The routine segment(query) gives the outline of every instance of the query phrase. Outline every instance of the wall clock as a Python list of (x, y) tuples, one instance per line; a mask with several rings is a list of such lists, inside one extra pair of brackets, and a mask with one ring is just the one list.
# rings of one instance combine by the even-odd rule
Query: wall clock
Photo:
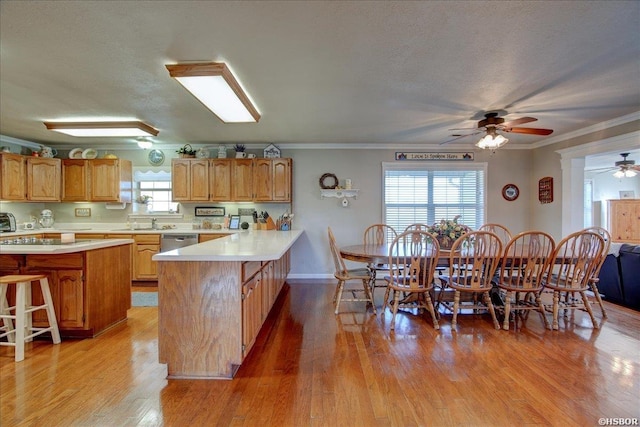
[(519, 191), (518, 187), (514, 184), (508, 184), (503, 187), (502, 192), (502, 197), (508, 201), (513, 201), (517, 199), (519, 195)]
[(157, 149), (154, 149), (149, 152), (148, 156), (148, 160), (151, 165), (158, 166), (162, 165), (165, 159), (165, 155), (162, 151)]

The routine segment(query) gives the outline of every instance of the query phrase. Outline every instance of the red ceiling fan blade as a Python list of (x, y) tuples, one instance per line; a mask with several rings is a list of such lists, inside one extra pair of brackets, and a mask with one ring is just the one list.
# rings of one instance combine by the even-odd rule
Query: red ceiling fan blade
[(554, 131), (551, 129), (532, 128), (514, 127), (503, 127), (502, 130), (506, 132), (519, 133), (523, 134), (538, 135), (550, 135)]
[(518, 125), (533, 122), (538, 120), (537, 118), (529, 117), (521, 117), (523, 118), (516, 119), (506, 122), (502, 123), (502, 126), (509, 127), (513, 127), (511, 126)]

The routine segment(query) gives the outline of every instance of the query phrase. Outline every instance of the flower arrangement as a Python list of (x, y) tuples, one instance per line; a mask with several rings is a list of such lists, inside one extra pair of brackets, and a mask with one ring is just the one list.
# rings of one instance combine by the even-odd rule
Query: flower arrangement
[(179, 157), (195, 157), (196, 151), (190, 144), (187, 144), (175, 151), (181, 156)]
[(152, 199), (152, 197), (148, 195), (141, 195), (136, 199), (137, 203), (144, 204), (145, 204), (149, 203)]
[(245, 150), (245, 145), (243, 144), (235, 144), (234, 147), (235, 152), (244, 152)]
[(454, 241), (465, 234), (472, 231), (471, 228), (463, 224), (457, 223), (461, 215), (457, 215), (451, 220), (443, 220), (428, 227), (426, 231), (438, 240), (442, 248), (450, 248)]

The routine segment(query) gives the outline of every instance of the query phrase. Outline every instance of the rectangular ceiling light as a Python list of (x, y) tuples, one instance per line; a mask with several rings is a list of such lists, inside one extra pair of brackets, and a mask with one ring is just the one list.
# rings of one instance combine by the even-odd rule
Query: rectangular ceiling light
[(159, 131), (144, 123), (137, 121), (124, 121), (120, 122), (114, 121), (108, 121), (106, 122), (44, 122), (47, 129), (73, 136), (80, 137), (119, 137), (156, 136)]
[(166, 65), (170, 75), (186, 88), (193, 95), (225, 123), (258, 122), (261, 116), (248, 97), (225, 63), (201, 63)]

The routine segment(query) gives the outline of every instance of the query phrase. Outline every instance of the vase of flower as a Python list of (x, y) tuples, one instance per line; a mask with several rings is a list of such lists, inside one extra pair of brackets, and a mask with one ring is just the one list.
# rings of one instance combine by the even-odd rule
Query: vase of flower
[(459, 215), (452, 220), (443, 220), (428, 227), (427, 232), (433, 236), (438, 242), (441, 249), (450, 249), (455, 241), (456, 240), (463, 235), (471, 231), (469, 227), (463, 224), (458, 223)]
[(235, 144), (234, 147), (234, 149), (236, 153), (236, 158), (245, 158), (247, 157), (247, 153), (245, 152), (245, 148), (246, 149), (244, 144)]

